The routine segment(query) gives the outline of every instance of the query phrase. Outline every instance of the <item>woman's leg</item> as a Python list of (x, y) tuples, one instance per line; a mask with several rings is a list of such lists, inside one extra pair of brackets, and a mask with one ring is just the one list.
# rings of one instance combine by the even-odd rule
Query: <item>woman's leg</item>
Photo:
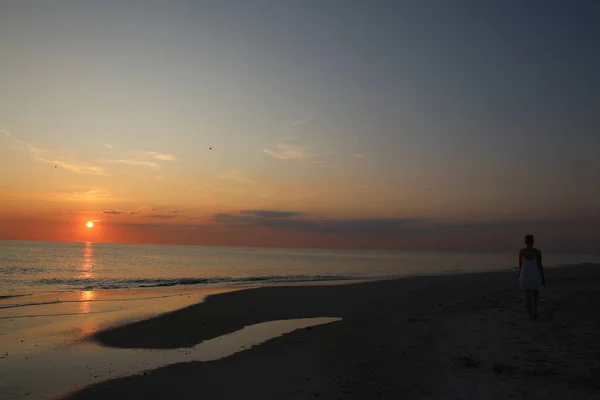
[(530, 317), (533, 317), (532, 302), (532, 291), (530, 290), (524, 290), (525, 300), (527, 310)]
[(533, 300), (532, 309), (534, 318), (537, 318), (538, 314), (539, 293), (539, 291), (537, 290), (533, 290), (532, 292)]

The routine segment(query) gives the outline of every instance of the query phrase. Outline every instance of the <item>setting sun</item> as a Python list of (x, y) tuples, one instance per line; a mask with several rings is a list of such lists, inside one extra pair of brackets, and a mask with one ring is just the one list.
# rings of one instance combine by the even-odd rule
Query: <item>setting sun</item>
[(86, 225), (88, 228), (92, 228), (94, 225), (95, 224), (91, 221), (88, 221)]

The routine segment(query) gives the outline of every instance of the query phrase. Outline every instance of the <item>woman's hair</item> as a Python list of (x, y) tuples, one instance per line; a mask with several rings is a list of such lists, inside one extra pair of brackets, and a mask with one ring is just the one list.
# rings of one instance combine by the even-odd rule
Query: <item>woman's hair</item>
[(532, 246), (534, 243), (534, 236), (532, 235), (526, 235), (525, 238), (525, 244), (529, 246)]

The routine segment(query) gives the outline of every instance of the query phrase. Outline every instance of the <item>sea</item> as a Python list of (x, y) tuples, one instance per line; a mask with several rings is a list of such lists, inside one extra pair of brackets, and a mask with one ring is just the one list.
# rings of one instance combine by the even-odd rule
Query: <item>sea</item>
[[(49, 293), (89, 290), (129, 289), (213, 285), (263, 285), (289, 283), (381, 279), (397, 278), (405, 276), (458, 273), (513, 269), (517, 267), (517, 252), (502, 253), (427, 252), (423, 251), (378, 251), (223, 247), (203, 246), (145, 245), (19, 241), (0, 241), (0, 298), (27, 296)], [(544, 265), (550, 267), (586, 263), (600, 263), (600, 254), (544, 254)]]

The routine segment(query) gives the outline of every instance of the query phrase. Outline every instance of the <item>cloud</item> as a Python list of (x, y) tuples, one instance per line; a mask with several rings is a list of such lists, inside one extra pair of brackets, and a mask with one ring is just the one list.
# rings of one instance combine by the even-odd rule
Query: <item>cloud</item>
[(63, 160), (65, 159), (53, 159), (41, 155), (50, 152), (50, 150), (39, 148), (30, 143), (14, 139), (12, 142), (27, 149), (31, 153), (33, 160), (55, 165), (53, 166), (59, 167), (78, 174), (87, 174), (103, 176), (110, 176), (106, 170), (102, 167), (85, 163), (79, 163)]
[(311, 122), (312, 116), (311, 114), (307, 114), (305, 117), (295, 120), (290, 120), (282, 122), (279, 127), (281, 134), (285, 140), (297, 140), (297, 133), (303, 126), (308, 124)]
[(55, 164), (54, 165), (78, 174), (89, 174), (109, 177), (110, 176), (103, 167), (86, 164), (76, 164), (68, 162), (61, 160), (55, 160), (47, 159), (40, 157), (36, 157), (37, 160), (51, 164)]
[(11, 137), (12, 135), (9, 131), (2, 129), (0, 129), (0, 133), (2, 133), (7, 137)]
[(354, 158), (360, 159), (366, 157), (364, 154), (356, 153), (352, 154), (351, 156)]
[(307, 114), (306, 116), (297, 120), (294, 120), (287, 123), (287, 126), (295, 127), (307, 124), (312, 120), (312, 114)]
[(262, 152), (278, 160), (291, 160), (303, 164), (325, 166), (330, 166), (323, 158), (337, 154), (335, 153), (328, 153), (316, 152), (312, 150), (307, 146), (301, 143), (296, 133), (299, 128), (309, 123), (312, 119), (312, 115), (308, 114), (307, 116), (301, 119), (282, 123), (281, 126), (283, 133), (282, 137), (277, 144), (270, 148), (263, 148)]
[(329, 164), (322, 158), (329, 156), (335, 155), (335, 153), (314, 153), (310, 151), (307, 146), (287, 143), (279, 143), (276, 147), (276, 149), (263, 149), (263, 153), (280, 160), (291, 160), (306, 164), (326, 166)]
[(447, 241), (456, 240), (464, 244), (471, 238), (473, 243), (479, 240), (498, 240), (497, 246), (520, 241), (520, 236), (531, 232), (549, 235), (575, 229), (585, 229), (591, 222), (563, 221), (495, 221), (473, 222), (458, 222), (434, 220), (421, 218), (392, 218), (334, 219), (310, 217), (300, 212), (292, 211), (246, 210), (238, 213), (219, 213), (213, 215), (213, 222), (236, 227), (253, 227), (292, 230), (312, 234), (326, 234), (387, 239), (417, 240), (420, 238), (426, 241), (430, 239)]
[(139, 207), (136, 211), (129, 212), (129, 215), (137, 215), (143, 218), (164, 219), (170, 219), (178, 217), (179, 211), (177, 210), (170, 210), (166, 208), (153, 207), (149, 206)]
[(135, 166), (145, 167), (158, 170), (160, 167), (157, 163), (150, 161), (145, 161), (132, 159), (132, 160), (123, 159), (120, 159), (116, 160), (108, 160), (108, 162), (115, 163), (119, 163), (128, 165)]
[(278, 148), (275, 150), (267, 149), (263, 149), (263, 152), (275, 158), (283, 160), (298, 160), (312, 158), (317, 156), (309, 152), (306, 146), (292, 144), (286, 143), (281, 143), (276, 146)]
[(286, 218), (298, 216), (302, 215), (302, 213), (293, 211), (283, 211), (261, 210), (242, 210), (241, 213), (254, 216), (268, 218)]
[(116, 215), (125, 213), (123, 212), (125, 211), (116, 210), (105, 210), (101, 213), (106, 214), (111, 214)]
[(240, 171), (233, 169), (220, 173), (217, 177), (221, 179), (228, 180), (244, 184), (255, 185), (255, 181), (251, 179), (249, 175)]
[(113, 148), (114, 147), (110, 144), (106, 142), (100, 141), (99, 143), (108, 149), (112, 150)]
[(165, 153), (161, 153), (152, 151), (148, 151), (144, 153), (149, 156), (158, 160), (165, 161), (175, 161), (177, 160), (175, 156), (171, 154)]
[(296, 120), (288, 121), (281, 123), (281, 129), (284, 134), (290, 135), (294, 135), (297, 130), (303, 126), (311, 122), (312, 118), (312, 114), (308, 114), (303, 118)]
[(365, 219), (331, 219), (295, 218), (304, 215), (300, 212), (286, 212), (262, 210), (258, 211), (244, 211), (240, 214), (226, 213), (220, 213), (213, 216), (214, 221), (228, 224), (301, 230), (312, 233), (322, 233), (367, 236), (384, 236), (409, 234), (412, 230), (422, 228), (428, 224), (427, 220), (408, 218), (387, 218)]
[(33, 154), (33, 155), (38, 156), (42, 153), (47, 151), (49, 150), (39, 148), (35, 146), (30, 143), (15, 139), (14, 138), (13, 143), (14, 143), (23, 147), (24, 147)]
[[(114, 163), (119, 163), (139, 167), (143, 167), (150, 168), (156, 170), (160, 170), (161, 166), (155, 161), (133, 158), (135, 159), (125, 159), (107, 160), (107, 162)], [(177, 159), (172, 154), (162, 153), (150, 151), (140, 153), (145, 157), (150, 157), (155, 160), (164, 161), (176, 161)], [(156, 181), (161, 182), (163, 179), (163, 177), (159, 175), (155, 176)]]
[(114, 201), (119, 200), (112, 197), (108, 189), (100, 188), (89, 188), (91, 189), (62, 193), (57, 193), (51, 194), (55, 200), (73, 201), (96, 202), (105, 202), (110, 200)]

